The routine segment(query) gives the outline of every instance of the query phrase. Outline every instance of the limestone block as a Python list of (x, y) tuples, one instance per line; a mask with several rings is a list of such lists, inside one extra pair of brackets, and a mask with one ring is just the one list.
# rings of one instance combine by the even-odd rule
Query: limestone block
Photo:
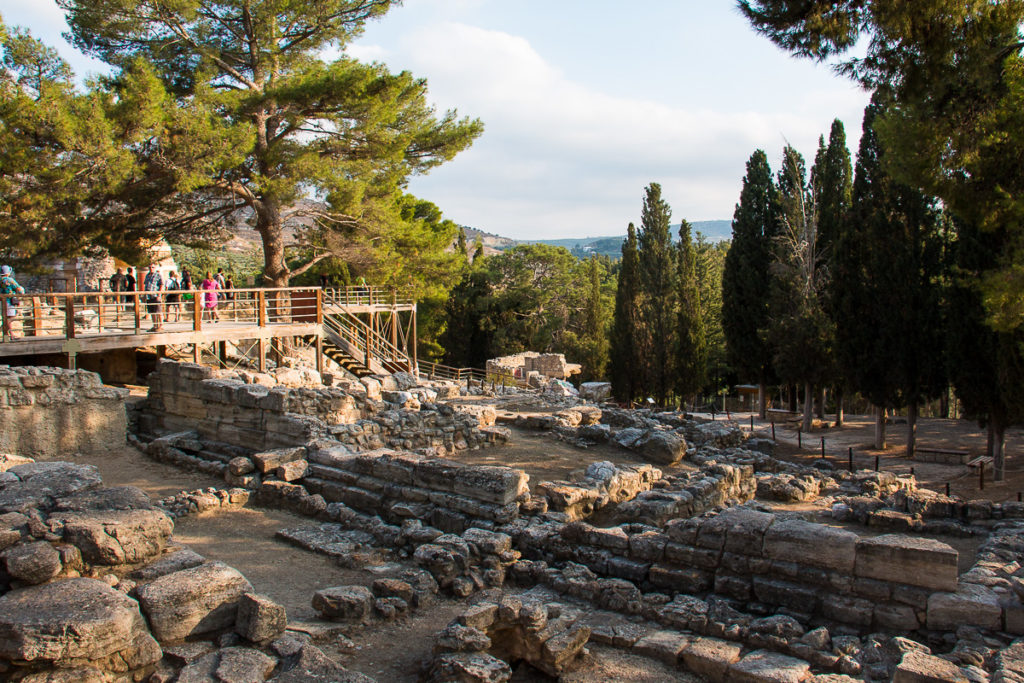
[(42, 541), (17, 546), (5, 552), (2, 557), (5, 563), (7, 571), (12, 577), (29, 584), (37, 584), (45, 582), (54, 577), (60, 572), (62, 567), (59, 553), (50, 543)]
[(14, 475), (18, 480), (5, 484), (0, 490), (0, 513), (15, 512), (25, 512), (35, 509), (49, 509), (53, 507), (55, 499), (101, 486), (101, 480), (98, 470), (94, 466), (57, 462), (40, 462), (17, 465), (7, 470), (7, 475)]
[(302, 447), (291, 447), (278, 449), (256, 454), (251, 458), (257, 469), (262, 475), (274, 471), (283, 464), (301, 459), (305, 456), (306, 449)]
[(93, 662), (102, 669), (121, 672), (150, 664), (160, 659), (162, 651), (149, 634), (136, 602), (101, 581), (85, 578), (73, 578), (9, 592), (0, 598), (0, 659), (20, 660), (40, 665), (68, 666), (73, 662)]
[(288, 482), (296, 481), (304, 477), (308, 470), (308, 462), (305, 460), (296, 460), (282, 464), (275, 469), (276, 476), (282, 480)]
[(422, 680), (426, 683), (449, 683), (453, 681), (467, 681), (493, 683), (503, 683), (511, 679), (512, 671), (507, 663), (486, 653), (445, 653), (436, 657), (431, 661), (429, 669)]
[(965, 676), (959, 667), (947, 660), (919, 651), (906, 652), (897, 666), (891, 683), (968, 683), (969, 679)]
[[(277, 664), (275, 659), (255, 649), (242, 647), (227, 647), (219, 651), (219, 660), (214, 673), (214, 681), (238, 683), (256, 682), (266, 680), (273, 671)], [(178, 682), (183, 683), (180, 676)]]
[(678, 663), (679, 657), (686, 647), (693, 641), (693, 637), (675, 631), (661, 630), (649, 634), (641, 638), (633, 645), (632, 649), (635, 653), (665, 662), (667, 664), (674, 666)]
[(141, 563), (160, 554), (173, 529), (173, 523), (165, 511), (155, 510), (126, 510), (69, 512), (51, 515), (51, 522), (58, 519), (62, 523), (64, 540), (80, 548), (84, 560), (90, 564), (111, 566)]
[(139, 602), (157, 639), (161, 641), (173, 641), (234, 626), (236, 620), (238, 604), (244, 594), (253, 592), (251, 585), (238, 571), (220, 562), (211, 562), (199, 566), (165, 575), (136, 589)]
[(576, 625), (560, 632), (548, 638), (543, 644), (539, 661), (534, 661), (533, 664), (549, 675), (557, 677), (569, 668), (576, 658), (582, 654), (591, 634), (590, 628), (580, 625)]
[(775, 520), (774, 515), (746, 508), (736, 508), (725, 509), (719, 516), (728, 521), (726, 540), (724, 548), (727, 552), (757, 556), (761, 554), (765, 533)]
[(493, 603), (480, 603), (471, 607), (461, 614), (458, 618), (459, 623), (465, 626), (481, 630), (486, 632), (497, 621), (499, 608), (497, 604)]
[(150, 581), (164, 575), (198, 566), (206, 562), (204, 557), (187, 548), (181, 548), (163, 556), (151, 563), (132, 572), (130, 578), (141, 581)]
[(826, 595), (822, 601), (822, 612), (824, 617), (849, 624), (866, 627), (870, 627), (872, 621), (874, 604), (870, 601), (849, 596), (835, 595)]
[(369, 616), (373, 599), (373, 595), (369, 589), (363, 586), (354, 585), (328, 588), (317, 591), (313, 596), (312, 605), (323, 617), (350, 620), (362, 620)]
[(682, 661), (687, 669), (715, 683), (723, 683), (729, 680), (727, 676), (727, 670), (740, 659), (741, 645), (727, 641), (711, 638), (697, 638), (682, 651), (681, 655)]
[(764, 537), (764, 555), (774, 560), (783, 560), (816, 567), (850, 573), (854, 569), (857, 547), (857, 535), (851, 532), (833, 527), (794, 519), (790, 520), (776, 520), (767, 530)]
[(932, 539), (890, 534), (876, 537), (859, 539), (856, 548), (856, 564), (854, 572), (857, 576), (895, 582), (942, 591), (955, 591), (957, 587), (958, 571), (957, 566), (958, 554), (956, 550), (944, 543)]
[(956, 592), (934, 593), (929, 597), (927, 609), (927, 627), (931, 630), (955, 631), (961, 626), (972, 626), (999, 630), (1002, 626), (1002, 611), (997, 593), (990, 588), (974, 584), (962, 584)]
[(810, 665), (805, 661), (777, 653), (765, 650), (757, 650), (748, 654), (729, 668), (727, 676), (730, 683), (800, 683), (810, 676)]
[(277, 637), (284, 633), (287, 623), (286, 609), (266, 596), (250, 593), (246, 593), (239, 601), (235, 624), (235, 632), (251, 642), (261, 643)]

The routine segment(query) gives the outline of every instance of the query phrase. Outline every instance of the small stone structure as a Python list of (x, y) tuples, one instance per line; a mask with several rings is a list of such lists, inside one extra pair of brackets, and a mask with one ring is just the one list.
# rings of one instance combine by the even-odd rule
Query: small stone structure
[(0, 366), (0, 452), (14, 453), (26, 456), (46, 456), (51, 457), (76, 453), (101, 454), (123, 447), (126, 443), (126, 414), (125, 401), (129, 393), (127, 389), (121, 389), (102, 385), (99, 375), (88, 371), (43, 367), (18, 367)]
[(487, 360), (486, 368), (487, 374), (504, 375), (511, 375), (523, 380), (528, 380), (532, 374), (548, 378), (567, 379), (572, 375), (581, 373), (581, 365), (566, 362), (564, 354), (549, 353), (545, 354), (527, 351), (519, 354)]

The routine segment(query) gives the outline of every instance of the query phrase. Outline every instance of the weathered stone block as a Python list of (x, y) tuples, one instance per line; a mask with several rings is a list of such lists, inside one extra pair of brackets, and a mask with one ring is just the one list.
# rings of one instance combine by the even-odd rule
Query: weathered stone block
[(891, 683), (968, 683), (969, 680), (957, 666), (950, 661), (918, 651), (906, 652), (897, 666)]
[(274, 471), (283, 464), (301, 459), (305, 456), (306, 449), (302, 447), (292, 447), (290, 448), (284, 448), (258, 453), (252, 456), (252, 460), (259, 472), (263, 474)]
[(369, 615), (373, 599), (373, 595), (370, 590), (363, 586), (354, 585), (328, 588), (317, 591), (313, 596), (312, 605), (323, 617), (351, 620), (363, 620)]
[(168, 574), (136, 589), (139, 602), (149, 622), (154, 635), (161, 641), (177, 641), (189, 636), (215, 631), (233, 626), (236, 620), (238, 604), (244, 594), (252, 592), (252, 586), (238, 571), (220, 562), (211, 562), (197, 567)]
[(767, 530), (764, 537), (764, 554), (774, 560), (788, 561), (820, 568), (852, 573), (855, 563), (857, 544), (857, 534), (841, 529), (794, 519), (795, 520), (776, 520)]
[(933, 593), (928, 600), (927, 615), (927, 627), (931, 630), (941, 630), (954, 631), (961, 626), (976, 626), (981, 628), (998, 629), (1002, 628), (1002, 611), (997, 593), (990, 588), (974, 584), (962, 584), (956, 592)]
[(876, 537), (859, 539), (856, 548), (856, 564), (854, 572), (857, 576), (907, 584), (942, 591), (956, 591), (958, 575), (957, 566), (958, 552), (948, 545), (931, 539), (890, 534)]
[(641, 638), (634, 644), (632, 649), (635, 653), (661, 661), (673, 666), (677, 665), (680, 656), (684, 649), (693, 641), (693, 637), (675, 631), (661, 630), (649, 634)]
[(259, 643), (268, 641), (279, 636), (284, 632), (287, 625), (286, 609), (266, 596), (250, 593), (246, 593), (239, 601), (235, 624), (235, 632), (251, 642)]
[(810, 665), (805, 661), (774, 652), (763, 650), (758, 650), (748, 654), (729, 668), (727, 676), (730, 683), (802, 683), (809, 675)]
[(681, 655), (682, 661), (689, 670), (715, 683), (722, 683), (728, 680), (725, 673), (735, 662), (739, 661), (742, 648), (739, 644), (712, 638), (697, 638), (682, 651)]

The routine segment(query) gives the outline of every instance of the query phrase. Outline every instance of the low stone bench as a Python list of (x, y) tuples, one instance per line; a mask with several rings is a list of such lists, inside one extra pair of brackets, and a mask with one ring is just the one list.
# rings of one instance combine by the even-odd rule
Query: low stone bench
[(949, 465), (961, 465), (966, 464), (971, 454), (967, 450), (959, 449), (947, 449), (928, 447), (915, 447), (914, 459), (923, 462), (931, 462)]

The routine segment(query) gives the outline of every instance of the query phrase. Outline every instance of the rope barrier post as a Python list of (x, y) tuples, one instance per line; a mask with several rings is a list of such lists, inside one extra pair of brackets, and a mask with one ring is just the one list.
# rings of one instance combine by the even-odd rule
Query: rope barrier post
[(879, 471), (880, 460), (880, 456), (876, 455), (875, 458), (875, 464), (874, 469), (876, 472)]
[(752, 414), (750, 417), (750, 431), (753, 432), (754, 428), (754, 419)]
[(1017, 502), (1023, 502), (1022, 499), (1022, 492), (1018, 491), (1017, 494)]
[(914, 467), (911, 467), (910, 470), (910, 474), (912, 477), (915, 476), (915, 471)]
[(853, 472), (854, 468), (853, 461), (853, 449), (851, 445), (848, 450), (848, 460), (849, 472)]
[(774, 421), (773, 420), (771, 424), (771, 428), (772, 440), (776, 442), (775, 425)]
[(983, 461), (979, 463), (979, 490), (984, 490), (984, 478), (985, 464)]
[(950, 482), (946, 482), (945, 487), (945, 494), (948, 498), (950, 495)]
[(797, 429), (798, 439), (798, 449), (802, 449), (802, 430)]
[(821, 437), (821, 458), (825, 460), (826, 454), (825, 445), (825, 441), (824, 437)]

